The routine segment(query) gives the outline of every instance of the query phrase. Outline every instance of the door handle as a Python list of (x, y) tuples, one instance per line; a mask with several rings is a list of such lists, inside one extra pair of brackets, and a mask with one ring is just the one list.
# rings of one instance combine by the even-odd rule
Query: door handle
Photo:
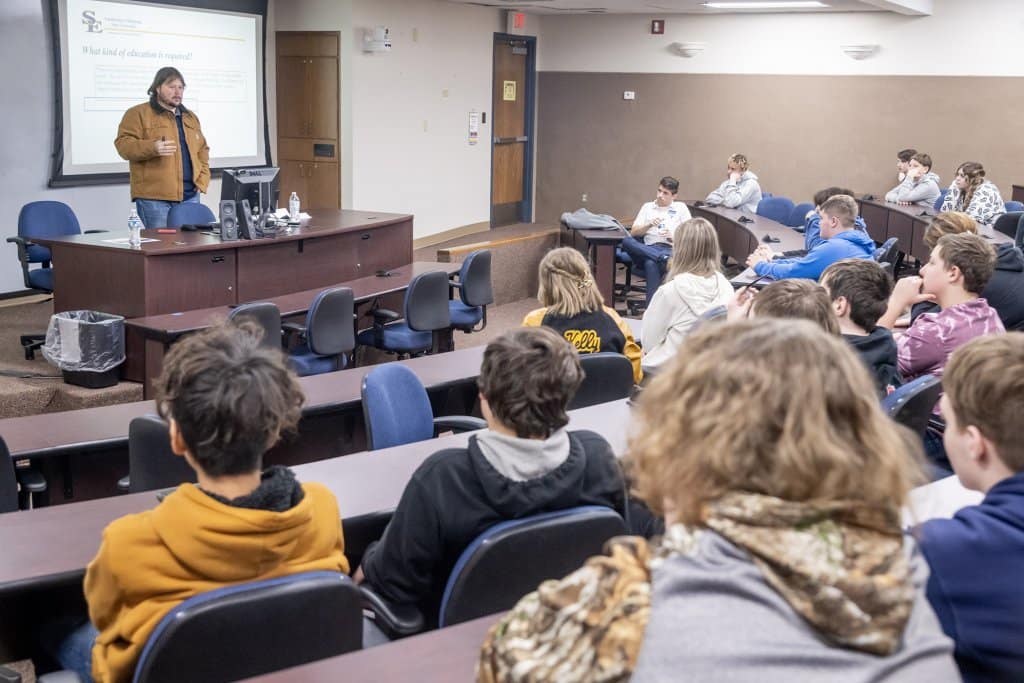
[(221, 263), (225, 260), (224, 256), (215, 256), (211, 258), (211, 262), (214, 263)]
[(528, 136), (516, 136), (514, 137), (494, 137), (493, 141), (495, 145), (496, 144), (502, 144), (521, 143), (528, 142)]

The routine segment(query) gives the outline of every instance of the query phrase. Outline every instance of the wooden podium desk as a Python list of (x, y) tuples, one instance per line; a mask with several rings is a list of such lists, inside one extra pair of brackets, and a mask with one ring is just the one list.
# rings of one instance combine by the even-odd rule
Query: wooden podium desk
[(51, 249), (54, 272), (54, 311), (85, 309), (96, 310), (132, 318), (242, 303), (330, 285), (372, 274), (379, 270), (396, 268), (412, 261), (412, 216), (350, 210), (319, 210), (313, 217), (275, 237), (252, 240), (223, 241), (216, 235), (203, 231), (162, 234), (154, 230), (143, 230), (144, 243), (138, 247), (109, 241), (127, 238), (127, 231), (121, 231), (32, 240)]

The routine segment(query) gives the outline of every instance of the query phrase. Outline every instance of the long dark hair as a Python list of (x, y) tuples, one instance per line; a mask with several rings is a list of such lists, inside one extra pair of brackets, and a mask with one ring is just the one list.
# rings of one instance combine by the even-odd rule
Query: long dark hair
[(170, 66), (166, 66), (159, 69), (156, 73), (147, 93), (150, 97), (151, 103), (156, 104), (157, 100), (157, 92), (158, 88), (169, 81), (176, 80), (180, 80), (185, 87), (185, 81), (181, 73), (176, 67)]

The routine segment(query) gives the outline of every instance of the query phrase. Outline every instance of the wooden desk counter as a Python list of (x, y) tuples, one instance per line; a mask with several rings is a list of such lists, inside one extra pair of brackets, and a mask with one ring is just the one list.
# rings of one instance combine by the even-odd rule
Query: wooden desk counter
[(378, 681), (384, 683), (415, 681), (420, 683), (472, 682), (481, 646), (488, 630), (496, 623), (500, 615), (491, 615), (383, 645), (366, 649), (253, 678), (247, 680), (260, 683), (296, 683), (330, 681)]
[[(0, 515), (0, 577), (0, 596), (28, 590), (36, 590), (80, 581), (86, 566), (98, 549), (103, 528), (117, 517), (151, 508), (157, 505), (154, 491)], [(346, 535), (355, 534), (361, 518), (373, 518), (394, 509), (412, 473), (429, 455), (444, 448), (464, 446), (469, 435), (459, 434), (392, 448), (360, 453), (295, 467), (299, 480), (321, 482), (331, 489), (338, 501)], [(591, 429), (607, 438), (618, 455), (624, 454), (630, 407), (622, 400), (570, 412), (570, 429)]]

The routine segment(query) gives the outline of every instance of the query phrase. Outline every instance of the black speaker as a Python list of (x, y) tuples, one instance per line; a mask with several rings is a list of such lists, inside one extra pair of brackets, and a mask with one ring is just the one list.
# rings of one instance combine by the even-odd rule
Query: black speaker
[(260, 237), (259, 233), (253, 222), (251, 208), (248, 199), (244, 199), (237, 203), (238, 225), (238, 232), (241, 239), (251, 240)]
[(227, 200), (220, 202), (221, 239), (227, 241), (238, 240), (238, 221), (235, 202)]

